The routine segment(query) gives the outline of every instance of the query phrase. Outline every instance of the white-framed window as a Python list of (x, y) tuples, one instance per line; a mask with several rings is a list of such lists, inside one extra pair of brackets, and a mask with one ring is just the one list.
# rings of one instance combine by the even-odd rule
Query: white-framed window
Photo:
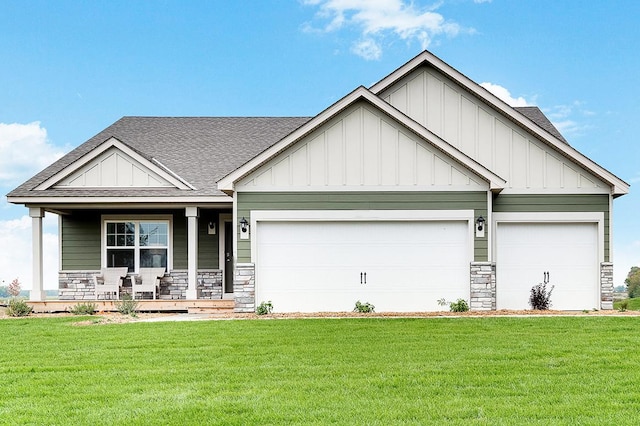
[(102, 246), (103, 250), (103, 264), (107, 267), (127, 267), (130, 273), (137, 273), (141, 267), (163, 267), (169, 271), (172, 265), (171, 252), (171, 220), (165, 216), (159, 217), (148, 216), (142, 217), (112, 216), (103, 218)]

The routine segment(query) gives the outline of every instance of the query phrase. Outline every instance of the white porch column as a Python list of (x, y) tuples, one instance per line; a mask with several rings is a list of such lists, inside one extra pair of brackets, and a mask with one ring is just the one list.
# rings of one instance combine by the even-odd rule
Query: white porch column
[(30, 293), (30, 301), (44, 301), (43, 280), (43, 233), (42, 220), (45, 214), (44, 208), (29, 208), (29, 215), (32, 219), (32, 289)]
[(198, 225), (199, 209), (196, 207), (186, 207), (185, 214), (188, 220), (188, 287), (186, 293), (186, 299), (194, 300), (197, 299), (197, 280), (198, 246)]

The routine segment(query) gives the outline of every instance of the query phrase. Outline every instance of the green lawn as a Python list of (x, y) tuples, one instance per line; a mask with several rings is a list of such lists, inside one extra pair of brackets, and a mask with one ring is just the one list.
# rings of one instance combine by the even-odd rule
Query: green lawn
[(630, 311), (635, 311), (640, 310), (640, 298), (629, 298), (631, 299), (626, 299), (614, 302), (614, 309), (620, 309), (622, 302), (626, 301), (627, 303), (627, 307), (626, 309)]
[(574, 425), (637, 424), (640, 411), (640, 336), (637, 317), (591, 317), (486, 318), (253, 320), (117, 324), (73, 327), (78, 318), (0, 320), (2, 347), (0, 354), (0, 424), (195, 424), (453, 424), (468, 425), (561, 424)]

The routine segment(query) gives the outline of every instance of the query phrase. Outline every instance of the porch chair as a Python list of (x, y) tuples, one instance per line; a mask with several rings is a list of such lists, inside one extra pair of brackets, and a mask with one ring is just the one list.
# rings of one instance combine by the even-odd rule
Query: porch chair
[(115, 267), (113, 268), (102, 268), (100, 274), (93, 276), (95, 288), (95, 299), (98, 300), (98, 295), (102, 293), (106, 300), (106, 295), (109, 294), (109, 299), (114, 293), (117, 299), (119, 299), (120, 288), (123, 282), (123, 280), (128, 274), (128, 267)]
[(134, 300), (136, 293), (152, 292), (154, 301), (156, 299), (156, 295), (159, 291), (160, 279), (164, 276), (165, 268), (140, 268), (138, 276), (140, 283), (136, 279), (132, 284), (133, 287), (132, 294)]

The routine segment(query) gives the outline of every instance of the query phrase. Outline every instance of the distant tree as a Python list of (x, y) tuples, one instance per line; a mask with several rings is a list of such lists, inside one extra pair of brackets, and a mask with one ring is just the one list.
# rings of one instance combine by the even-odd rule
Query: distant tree
[(0, 299), (9, 297), (8, 287), (6, 286), (0, 286)]
[(21, 285), (18, 279), (19, 278), (15, 278), (10, 284), (8, 287), (8, 291), (11, 296), (16, 297), (20, 295), (21, 289)]
[(640, 267), (632, 266), (630, 270), (626, 279), (625, 278), (625, 283), (627, 287), (627, 291), (629, 298), (633, 298), (640, 297)]

